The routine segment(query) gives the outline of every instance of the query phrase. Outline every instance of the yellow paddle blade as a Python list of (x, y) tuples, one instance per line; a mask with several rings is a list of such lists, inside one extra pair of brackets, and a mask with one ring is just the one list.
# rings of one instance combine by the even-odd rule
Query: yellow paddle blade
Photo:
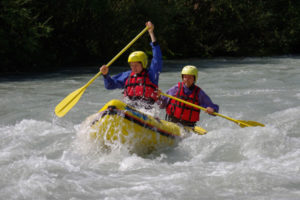
[(71, 93), (66, 97), (57, 105), (55, 109), (55, 113), (58, 117), (62, 117), (66, 114), (67, 114), (70, 109), (78, 102), (84, 92), (86, 88), (85, 86), (84, 86), (80, 88)]
[(249, 121), (237, 120), (236, 122), (240, 127), (245, 128), (243, 127), (248, 127), (259, 126), (264, 127), (265, 125), (258, 122), (253, 121)]
[(199, 135), (204, 135), (208, 132), (206, 130), (201, 127), (196, 126), (194, 127), (183, 127), (186, 129), (195, 133)]
[(203, 135), (207, 133), (207, 131), (201, 127), (195, 126), (193, 130), (195, 132), (200, 135)]

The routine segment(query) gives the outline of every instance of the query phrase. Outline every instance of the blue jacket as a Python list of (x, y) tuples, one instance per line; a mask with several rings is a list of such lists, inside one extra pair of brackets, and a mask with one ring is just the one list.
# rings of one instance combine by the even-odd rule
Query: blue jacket
[[(162, 55), (161, 50), (158, 44), (156, 43), (150, 43), (152, 50), (153, 56), (150, 67), (148, 68), (148, 72), (150, 80), (155, 84), (158, 85), (159, 77), (159, 75), (162, 69)], [(104, 84), (106, 89), (116, 89), (118, 88), (123, 89), (125, 85), (125, 83), (129, 76), (131, 72), (131, 70), (128, 71), (124, 72), (123, 72), (113, 76), (112, 77), (109, 75), (108, 74), (104, 76)]]

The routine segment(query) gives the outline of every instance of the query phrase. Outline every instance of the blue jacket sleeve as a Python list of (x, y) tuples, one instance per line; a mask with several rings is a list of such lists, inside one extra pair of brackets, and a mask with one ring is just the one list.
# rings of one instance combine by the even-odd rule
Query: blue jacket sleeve
[(151, 82), (157, 85), (158, 85), (159, 79), (159, 75), (162, 70), (162, 66), (163, 64), (162, 59), (162, 55), (160, 47), (158, 44), (154, 45), (155, 44), (151, 43), (150, 44), (152, 48), (152, 52), (153, 56), (151, 63), (151, 64), (148, 71)]
[[(161, 98), (161, 102), (160, 107), (161, 109), (166, 108), (166, 107), (169, 103), (171, 99), (162, 95), (161, 94), (160, 100)], [(174, 85), (173, 87), (168, 90), (167, 90), (166, 94), (173, 96), (175, 96), (178, 90), (178, 85)]]
[(122, 89), (124, 88), (126, 80), (127, 80), (131, 72), (132, 71), (127, 71), (118, 74), (112, 77), (109, 75), (104, 76), (104, 84), (106, 89), (118, 89), (116, 88)]
[(219, 107), (218, 105), (213, 103), (208, 95), (201, 89), (199, 93), (199, 105), (205, 108), (209, 107), (213, 108), (215, 112), (218, 112), (219, 111)]

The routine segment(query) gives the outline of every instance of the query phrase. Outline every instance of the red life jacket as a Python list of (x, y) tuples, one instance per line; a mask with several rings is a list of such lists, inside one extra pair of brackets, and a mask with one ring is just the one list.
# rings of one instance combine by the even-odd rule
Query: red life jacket
[(139, 99), (140, 100), (141, 99), (149, 103), (154, 103), (158, 98), (158, 87), (156, 84), (152, 83), (146, 70), (144, 70), (140, 73), (136, 75), (133, 71), (130, 75), (126, 81), (125, 83), (124, 94), (125, 98), (126, 96), (133, 100)]
[[(175, 100), (171, 99), (166, 109), (167, 114), (185, 122), (195, 122), (199, 121), (200, 111), (201, 110), (188, 105)], [(199, 93), (201, 89), (197, 86), (194, 87), (193, 91), (190, 95), (186, 95), (184, 92), (184, 87), (182, 82), (178, 82), (178, 87), (179, 89), (176, 94), (175, 97), (179, 98), (194, 104), (198, 105), (199, 98), (198, 97)]]

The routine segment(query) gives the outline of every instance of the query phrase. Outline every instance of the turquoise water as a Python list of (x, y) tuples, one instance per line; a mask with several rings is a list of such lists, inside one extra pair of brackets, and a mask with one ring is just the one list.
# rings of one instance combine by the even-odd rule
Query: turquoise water
[[(58, 73), (43, 75), (8, 77), (0, 79), (0, 117), (0, 172), (1, 199), (154, 199), (282, 199), (289, 200), (300, 199), (300, 70), (300, 57), (281, 57), (279, 58), (255, 58), (171, 61), (165, 62), (164, 69), (160, 76), (159, 88), (164, 92), (179, 81), (182, 65), (191, 64), (198, 66), (199, 72), (198, 84), (220, 107), (220, 113), (235, 119), (256, 121), (265, 124), (266, 127), (241, 128), (234, 123), (219, 117), (211, 117), (202, 112), (201, 121), (197, 124), (208, 130), (208, 134), (203, 136), (193, 135), (180, 142), (176, 147), (142, 157), (128, 152), (121, 146), (110, 153), (98, 151), (92, 148), (93, 144), (88, 143), (80, 137), (80, 124), (87, 117), (96, 112), (108, 101), (114, 98), (122, 99), (121, 90), (108, 91), (104, 89), (102, 76), (89, 86), (77, 104), (64, 118), (57, 118), (54, 113), (55, 106), (70, 93), (81, 87), (97, 73), (97, 68), (71, 70), (67, 69)], [(111, 73), (116, 73), (124, 69), (111, 65)], [(164, 110), (157, 110), (159, 116), (164, 117)]]

